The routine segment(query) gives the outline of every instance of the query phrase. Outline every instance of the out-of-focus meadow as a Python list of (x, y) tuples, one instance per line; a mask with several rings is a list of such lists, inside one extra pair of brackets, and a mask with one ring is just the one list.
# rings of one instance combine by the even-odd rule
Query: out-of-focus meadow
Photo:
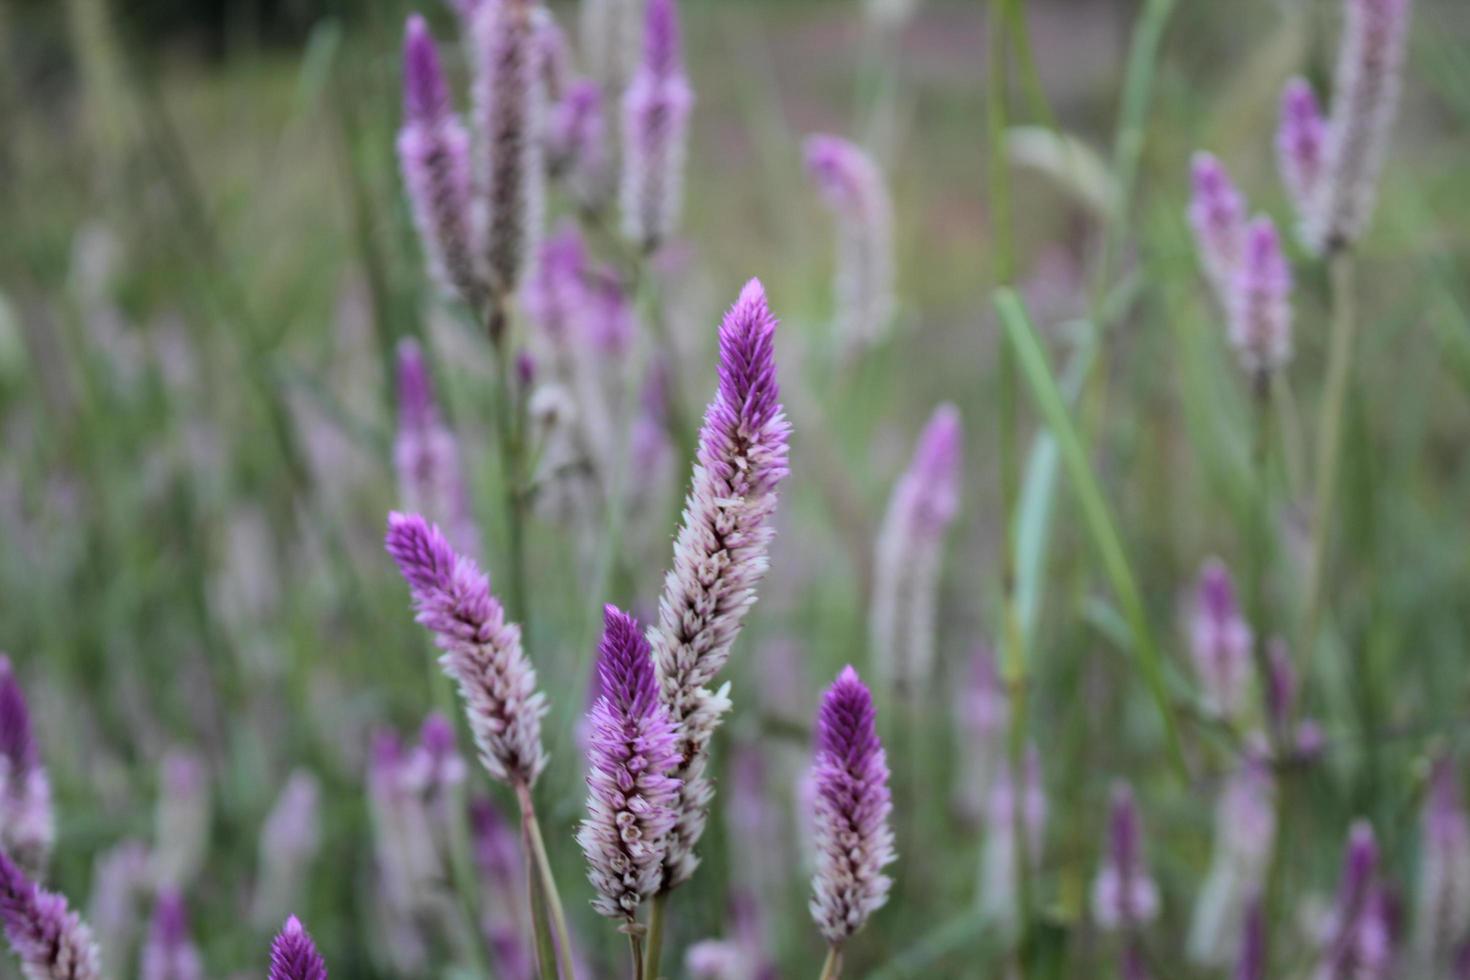
[[(799, 784), (820, 692), (847, 662), (869, 673), (874, 550), (890, 492), (934, 406), (955, 402), (966, 432), (959, 516), (942, 553), (935, 671), (916, 707), (878, 694), (895, 795), (894, 895), (848, 946), (846, 976), (1000, 977), (1016, 956), (985, 910), (975, 746), (959, 723), (977, 646), (1004, 649), (1002, 428), (1015, 415), (1016, 635), (1025, 654), (1026, 738), (1038, 751), (1049, 818), (1028, 893), (1025, 977), (1118, 976), (1118, 939), (1095, 925), (1091, 900), (1116, 780), (1133, 785), (1162, 912), (1141, 938), (1155, 977), (1231, 976), (1188, 959), (1185, 938), (1212, 855), (1216, 795), (1239, 759), (1238, 734), (1202, 709), (1188, 649), (1192, 586), (1210, 555), (1243, 576), (1261, 566), (1260, 631), (1289, 637), (1305, 675), (1302, 714), (1321, 723), (1324, 749), (1292, 772), (1271, 901), (1279, 976), (1307, 976), (1311, 903), (1329, 907), (1350, 822), (1371, 820), (1407, 949), (1430, 757), (1445, 751), (1470, 768), (1470, 452), (1470, 9), (1455, 0), (1415, 0), (1398, 117), (1371, 226), (1354, 257), (1359, 345), (1348, 392), (1320, 640), (1310, 660), (1300, 653), (1330, 309), (1327, 266), (1297, 245), (1272, 143), (1282, 82), (1295, 73), (1328, 87), (1338, 31), (1337, 0), (1020, 2), (1029, 38), (1013, 32), (1008, 154), (988, 130), (990, 5), (930, 0), (892, 29), (859, 2), (680, 0), (687, 68), (694, 91), (684, 218), (657, 260), (681, 392), (696, 411), (714, 390), (717, 322), (749, 277), (760, 276), (778, 318), (777, 366), (794, 433), (767, 574), (728, 667), (734, 708), (716, 741), (717, 794), (698, 875), (671, 900), (663, 973), (684, 977), (686, 949), (732, 932), (731, 896), (754, 896), (777, 976), (816, 976), (824, 949), (809, 917)], [(153, 898), (97, 894), (113, 863), (198, 843), (178, 875), (208, 976), (261, 975), (269, 939), (291, 911), (308, 923), (336, 977), (486, 975), (450, 938), (405, 964), (382, 911), (381, 859), (366, 780), (374, 734), (389, 725), (411, 741), (430, 710), (463, 716), (382, 542), (385, 513), (401, 504), (394, 466), (394, 350), (404, 336), (421, 338), (466, 467), (492, 584), (503, 585), (508, 533), (496, 432), (496, 362), (482, 332), (429, 284), (393, 150), (402, 115), (400, 49), (407, 2), (288, 4), (290, 27), (266, 31), (248, 9), (214, 35), (153, 28), (124, 2), (9, 3), (0, 22), (0, 640), (27, 695), (58, 823), (47, 882), (107, 924), (109, 976), (133, 977)], [(536, 791), (553, 863), (591, 977), (624, 975), (623, 937), (595, 913), (574, 831), (587, 799), (578, 733), (604, 601), (651, 616), (668, 561), (689, 462), (680, 457), (635, 478), (645, 505), (621, 523), (618, 573), (601, 576), (586, 538), (552, 507), (535, 507), (527, 528), (527, 648), (552, 706), (543, 728), (551, 762)], [(1268, 528), (1256, 535), (1251, 392), (1229, 348), (1185, 220), (1194, 150), (1220, 156), (1253, 204), (1275, 217), (1293, 265), (1294, 355), (1274, 402)], [(849, 358), (833, 342), (832, 223), (803, 167), (802, 137), (817, 130), (851, 137), (880, 161), (893, 191), (897, 313), (885, 339)], [(1009, 278), (1040, 335), (1091, 485), (1055, 443), (1034, 374), (999, 371), (1004, 330), (992, 300)], [(1156, 644), (1186, 763), (1175, 765), (1139, 645)], [(466, 107), (452, 10), (422, 0)], [(485, 779), (462, 728), (469, 796), (489, 796), (513, 819), (514, 799)], [(294, 774), (310, 801), (295, 827), (269, 821)], [(997, 243), (996, 161), (1006, 161), (1013, 232)], [(575, 5), (550, 7), (576, 42)]]

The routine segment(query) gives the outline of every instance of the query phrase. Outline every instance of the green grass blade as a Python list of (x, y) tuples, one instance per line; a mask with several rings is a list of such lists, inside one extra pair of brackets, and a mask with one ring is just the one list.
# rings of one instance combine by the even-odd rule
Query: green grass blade
[(1047, 424), (1056, 440), (1066, 469), (1108, 577), (1130, 627), (1137, 664), (1159, 710), (1171, 756), (1182, 776), (1189, 776), (1166, 686), (1160, 654), (1150, 629), (1137, 581), (1127, 558), (1117, 527), (1072, 421), (1059, 386), (1019, 297), (1012, 289), (1000, 289), (994, 303), (1020, 367)]

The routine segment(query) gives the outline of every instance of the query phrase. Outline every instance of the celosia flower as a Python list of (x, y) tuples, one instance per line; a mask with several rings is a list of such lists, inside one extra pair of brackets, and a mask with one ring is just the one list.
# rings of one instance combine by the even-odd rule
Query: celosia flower
[(176, 747), (166, 753), (160, 765), (160, 792), (156, 802), (155, 827), (154, 872), (160, 885), (181, 890), (195, 878), (203, 867), (208, 852), (212, 805), (209, 789), (209, 774), (204, 761), (196, 752)]
[(1410, 0), (1345, 0), (1345, 21), (1335, 76), (1325, 164), (1304, 224), (1308, 243), (1323, 254), (1351, 244), (1363, 235), (1371, 216), (1376, 189), (1396, 110)]
[(1267, 645), (1269, 670), (1265, 697), (1267, 720), (1280, 743), (1299, 760), (1309, 760), (1321, 753), (1325, 744), (1325, 737), (1319, 724), (1314, 719), (1304, 719), (1296, 724), (1294, 734), (1289, 728), (1293, 724), (1298, 696), (1298, 679), (1284, 640), (1274, 636)]
[[(409, 777), (409, 757), (395, 731), (383, 730), (374, 734), (368, 763), (367, 782), (380, 893), (384, 912), (400, 932), (417, 938), (419, 930), (414, 920), (426, 904), (434, 883), (442, 874), (441, 848), (422, 796)], [(406, 950), (394, 949), (395, 955), (406, 955)]]
[(442, 422), (431, 378), (418, 343), (409, 337), (399, 343), (397, 351), (398, 427), (394, 449), (400, 499), (405, 510), (425, 514), (450, 530), (454, 545), (460, 552), (473, 556), (481, 554), (480, 534), (472, 512), (468, 487), (462, 470), (456, 437)]
[(890, 325), (894, 313), (893, 278), (892, 206), (884, 177), (876, 162), (855, 144), (835, 136), (820, 134), (807, 137), (804, 146), (806, 168), (836, 220), (838, 233), (834, 291), (837, 308), (837, 330), (844, 346), (851, 352), (879, 341)]
[(1196, 901), (1188, 943), (1189, 955), (1197, 962), (1223, 968), (1237, 948), (1250, 905), (1264, 890), (1276, 832), (1275, 787), (1270, 769), (1263, 760), (1251, 758), (1229, 776), (1216, 805), (1214, 849), (1210, 869)]
[(0, 845), (16, 862), (33, 874), (39, 874), (45, 866), (55, 839), (55, 832), (49, 780), (33, 737), (27, 702), (7, 656), (0, 654)]
[(1240, 609), (1229, 570), (1217, 559), (1209, 559), (1201, 569), (1189, 622), (1190, 651), (1201, 686), (1203, 703), (1208, 711), (1227, 718), (1235, 718), (1243, 707), (1251, 670), (1252, 632)]
[(674, 0), (648, 0), (642, 60), (623, 96), (623, 152), (621, 198), (624, 236), (646, 251), (652, 252), (670, 236), (676, 224), (682, 201), (683, 170), (686, 153), (688, 118), (695, 97), (683, 72)]
[(94, 862), (87, 917), (97, 942), (106, 976), (124, 976), (132, 964), (132, 952), (140, 926), (140, 910), (146, 897), (153, 889), (148, 849), (141, 840), (125, 840), (98, 855)]
[(1282, 252), (1276, 228), (1269, 217), (1257, 216), (1247, 226), (1245, 244), (1234, 281), (1228, 308), (1229, 340), (1247, 374), (1256, 376), (1284, 368), (1292, 353), (1290, 293), (1292, 285), (1291, 270)]
[(640, 902), (656, 893), (662, 882), (664, 841), (675, 824), (679, 782), (670, 775), (679, 762), (675, 733), (666, 708), (659, 701), (652, 654), (636, 620), (612, 606), (606, 606), (598, 659), (603, 693), (589, 714), (588, 816), (581, 825), (577, 838), (589, 863), (589, 878), (596, 891), (593, 906), (601, 915), (634, 921)]
[(886, 757), (876, 731), (876, 713), (871, 694), (852, 667), (847, 665), (824, 695), (817, 721), (817, 747), (812, 769), (816, 788), (814, 822), (816, 855), (811, 913), (828, 944), (839, 947), (865, 924), (870, 915), (886, 902), (892, 881), (882, 870), (896, 859), (893, 834), (887, 819), (892, 808)]
[(318, 779), (309, 771), (297, 770), (290, 775), (262, 826), (259, 842), (259, 871), (252, 913), (253, 921), (262, 926), (280, 919), (287, 909), (302, 898), (311, 867), (318, 855), (321, 841), (320, 812), (321, 789)]
[(1103, 861), (1092, 891), (1093, 915), (1099, 927), (1108, 931), (1128, 931), (1152, 921), (1159, 912), (1159, 896), (1157, 886), (1143, 864), (1140, 822), (1131, 788), (1120, 784), (1113, 791), (1108, 839)]
[(1338, 895), (1327, 925), (1321, 962), (1315, 976), (1319, 980), (1355, 980), (1361, 960), (1359, 945), (1362, 931), (1371, 918), (1378, 850), (1372, 829), (1366, 822), (1359, 821), (1351, 828)]
[(1018, 840), (1018, 831), (1024, 835), (1024, 853), (1031, 869), (1037, 867), (1041, 857), (1047, 814), (1047, 803), (1040, 765), (1040, 757), (1034, 746), (1028, 746), (1018, 801), (1016, 782), (1010, 767), (1004, 765), (994, 779), (988, 798), (980, 883), (980, 907), (987, 921), (993, 922), (1002, 934), (1011, 934), (1019, 921), (1019, 897), (1017, 893), (1017, 862), (1021, 859), (1022, 847)]
[(1432, 976), (1450, 976), (1457, 954), (1470, 938), (1470, 822), (1463, 804), (1459, 777), (1452, 757), (1446, 754), (1435, 759), (1422, 813), (1415, 915), (1414, 951), (1421, 968)]
[(921, 434), (908, 468), (894, 487), (876, 546), (870, 637), (880, 682), (910, 696), (920, 694), (931, 677), (936, 645), (935, 622), (944, 535), (957, 513), (962, 462), (963, 431), (959, 414), (954, 405), (943, 404), (934, 412)]
[(298, 919), (293, 915), (286, 920), (283, 927), (272, 943), (269, 980), (327, 980), (328, 974), (325, 962), (317, 950), (313, 941)]
[(538, 80), (542, 90), (542, 105), (547, 106), (561, 100), (567, 88), (571, 71), (571, 57), (565, 33), (550, 10), (538, 4), (531, 9)]
[(26, 980), (101, 980), (99, 955), (91, 931), (76, 913), (69, 911), (65, 897), (44, 890), (32, 882), (7, 854), (0, 850), (0, 922)]
[(471, 204), (470, 140), (453, 109), (448, 84), (441, 67), (436, 47), (422, 16), (413, 13), (406, 23), (404, 46), (404, 123), (397, 140), (400, 165), (431, 274), (443, 287), (474, 307), (482, 302), (485, 294), (485, 278), (477, 244), (479, 238)]
[(524, 892), (525, 876), (518, 834), (487, 797), (473, 800), (469, 809), (472, 853), (481, 886), (481, 928), (492, 950), (497, 975), (517, 980), (534, 976), (530, 953), (523, 940), (522, 912), (526, 905)]
[(531, 0), (501, 0), (483, 5), (475, 24), (477, 72), (474, 87), (479, 133), (479, 181), (486, 199), (485, 242), (491, 288), (503, 297), (514, 292), (539, 237), (544, 211), (544, 178), (542, 161), (544, 114)]
[(142, 980), (202, 980), (203, 968), (197, 948), (190, 937), (187, 908), (179, 892), (168, 890), (159, 894), (155, 905), (153, 922), (148, 939), (143, 949), (139, 973)]
[(1223, 307), (1228, 309), (1230, 296), (1244, 246), (1246, 230), (1246, 214), (1244, 200), (1221, 162), (1208, 152), (1197, 152), (1192, 159), (1192, 195), (1188, 215), (1195, 239), (1199, 259)]
[(583, 79), (571, 84), (551, 115), (548, 134), (548, 152), (552, 172), (562, 175), (580, 207), (597, 211), (610, 193), (612, 172), (607, 148), (607, 129), (601, 89), (596, 82)]
[(1290, 79), (1282, 92), (1279, 124), (1276, 139), (1278, 166), (1284, 184), (1299, 216), (1307, 213), (1317, 192), (1325, 162), (1328, 130), (1311, 85), (1302, 77)]
[(959, 685), (955, 700), (955, 709), (958, 756), (963, 762), (957, 801), (967, 817), (976, 821), (982, 816), (987, 795), (1004, 758), (1006, 734), (1009, 722), (1009, 704), (1006, 689), (997, 669), (992, 651), (982, 643), (972, 653), (971, 666), (965, 683)]
[(536, 690), (536, 673), (522, 651), (519, 626), (507, 621), (502, 606), (491, 593), (489, 579), (471, 559), (456, 554), (439, 529), (419, 515), (394, 512), (389, 514), (386, 547), (410, 586), (418, 621), (435, 634), (437, 644), (445, 651), (439, 661), (446, 674), (458, 684), (482, 764), (493, 777), (510, 784), (532, 786), (547, 762), (540, 736), (541, 719), (547, 709), (544, 696)]
[(664, 887), (669, 889), (687, 880), (699, 863), (693, 851), (703, 831), (713, 788), (704, 774), (710, 738), (729, 705), (727, 684), (714, 691), (708, 687), (723, 667), (767, 567), (777, 487), (786, 474), (789, 427), (779, 402), (774, 353), (775, 325), (759, 280), (750, 280), (720, 326), (719, 388), (704, 417), (691, 484), (660, 601), (658, 626), (650, 631), (662, 698), (679, 733), (680, 781), (679, 821), (669, 846)]

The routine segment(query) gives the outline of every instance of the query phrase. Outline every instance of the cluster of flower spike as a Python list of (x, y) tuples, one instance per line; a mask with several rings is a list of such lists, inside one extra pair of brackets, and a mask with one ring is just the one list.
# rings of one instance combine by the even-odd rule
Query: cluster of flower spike
[(40, 758), (32, 732), (28, 707), (7, 656), (0, 654), (0, 846), (24, 868), (36, 873), (43, 868), (50, 854), (55, 835), (49, 779)]

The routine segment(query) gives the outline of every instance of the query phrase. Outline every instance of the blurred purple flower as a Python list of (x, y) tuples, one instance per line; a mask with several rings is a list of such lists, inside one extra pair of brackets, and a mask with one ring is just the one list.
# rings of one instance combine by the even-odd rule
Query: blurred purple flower
[(318, 779), (309, 771), (297, 770), (290, 775), (262, 826), (259, 842), (259, 868), (252, 913), (252, 921), (262, 926), (279, 920), (286, 910), (302, 898), (311, 868), (319, 852), (321, 840), (320, 811), (321, 790)]
[(156, 901), (152, 926), (142, 953), (139, 974), (141, 980), (201, 980), (204, 974), (199, 952), (190, 935), (187, 908), (181, 895), (177, 891), (167, 890), (160, 893)]
[(1260, 897), (1251, 898), (1244, 914), (1244, 921), (1241, 931), (1234, 980), (1266, 980), (1267, 957), (1266, 934), (1264, 911)]
[(1276, 138), (1278, 166), (1289, 195), (1299, 215), (1306, 215), (1317, 193), (1325, 163), (1328, 129), (1310, 83), (1303, 78), (1295, 77), (1288, 81), (1282, 93), (1279, 125)]
[(886, 903), (892, 881), (882, 870), (896, 859), (893, 834), (888, 819), (892, 806), (886, 757), (876, 731), (876, 714), (871, 694), (852, 667), (847, 665), (824, 695), (817, 721), (817, 751), (812, 767), (816, 786), (814, 823), (816, 852), (811, 912), (828, 944), (839, 947), (865, 924), (871, 914)]
[(1290, 725), (1294, 722), (1299, 691), (1298, 679), (1284, 640), (1274, 636), (1267, 644), (1269, 670), (1266, 693), (1267, 720), (1280, 740), (1297, 761), (1311, 760), (1321, 753), (1325, 745), (1325, 737), (1319, 724), (1314, 719), (1304, 719), (1297, 723), (1294, 734), (1290, 733)]
[(931, 678), (936, 650), (936, 614), (944, 535), (957, 513), (962, 466), (963, 428), (957, 408), (947, 402), (936, 409), (920, 436), (909, 466), (894, 487), (876, 546), (872, 607), (870, 614), (870, 639), (880, 683), (907, 695), (921, 696)]
[(325, 962), (317, 950), (313, 941), (298, 919), (293, 915), (286, 920), (282, 929), (273, 941), (271, 949), (269, 980), (327, 980), (328, 974)]
[(1223, 307), (1227, 308), (1245, 242), (1246, 224), (1245, 202), (1222, 163), (1210, 153), (1199, 151), (1192, 158), (1192, 196), (1188, 211), (1189, 221), (1193, 230), (1199, 259)]
[(1251, 670), (1252, 631), (1239, 606), (1233, 581), (1223, 562), (1213, 558), (1206, 561), (1200, 572), (1189, 622), (1190, 651), (1202, 690), (1202, 699), (1207, 710), (1222, 717), (1235, 719), (1243, 708)]
[(1100, 870), (1094, 882), (1092, 893), (1093, 915), (1099, 926), (1106, 931), (1130, 931), (1150, 922), (1159, 914), (1159, 895), (1157, 886), (1144, 865), (1142, 851), (1142, 835), (1139, 816), (1131, 788), (1120, 783), (1113, 791), (1107, 845)]
[(971, 665), (965, 683), (958, 685), (955, 700), (955, 713), (959, 758), (964, 760), (959, 781), (958, 802), (967, 818), (978, 820), (983, 816), (986, 797), (1003, 761), (1010, 713), (1007, 692), (996, 665), (993, 653), (987, 645), (979, 643), (971, 654)]
[(538, 81), (540, 86), (543, 105), (551, 105), (562, 99), (568, 87), (571, 73), (571, 54), (567, 37), (554, 15), (547, 7), (537, 4), (531, 10)]
[(133, 961), (131, 953), (140, 927), (142, 903), (153, 886), (148, 849), (141, 840), (124, 840), (97, 856), (94, 862), (87, 917), (96, 937), (106, 976), (124, 976)]
[(451, 530), (453, 542), (458, 550), (473, 557), (481, 554), (480, 534), (470, 504), (470, 494), (461, 465), (458, 442), (453, 434), (442, 422), (432, 381), (420, 347), (412, 338), (404, 338), (397, 347), (398, 427), (394, 449), (394, 459), (402, 505), (408, 511), (423, 513)]
[(46, 866), (55, 838), (55, 830), (49, 779), (33, 737), (29, 708), (8, 656), (0, 652), (0, 847), (29, 873), (40, 874)]
[(522, 651), (519, 626), (507, 622), (503, 608), (491, 593), (489, 580), (472, 559), (457, 555), (439, 530), (419, 515), (390, 512), (385, 546), (410, 586), (418, 621), (432, 632), (444, 653), (439, 660), (446, 674), (458, 684), (482, 763), (493, 777), (510, 784), (532, 786), (547, 762), (540, 735), (541, 719), (547, 709), (544, 695), (536, 690), (536, 673)]
[(1291, 270), (1282, 252), (1278, 233), (1270, 218), (1257, 215), (1247, 226), (1245, 243), (1227, 308), (1230, 342), (1247, 374), (1257, 376), (1279, 370), (1285, 366), (1292, 353), (1291, 317)]
[(98, 950), (90, 930), (77, 914), (69, 911), (65, 897), (44, 890), (32, 882), (7, 854), (0, 850), (0, 919), (12, 950), (18, 958), (26, 980), (102, 980)]
[(554, 110), (549, 121), (548, 142), (549, 163), (553, 171), (564, 178), (579, 206), (594, 211), (600, 209), (611, 191), (612, 168), (609, 156), (606, 116), (601, 89), (595, 81), (583, 79), (571, 84)]
[(1377, 928), (1374, 918), (1378, 914), (1375, 883), (1378, 858), (1378, 850), (1372, 829), (1365, 821), (1358, 821), (1351, 828), (1338, 894), (1325, 931), (1323, 953), (1316, 976), (1317, 980), (1357, 980), (1360, 970), (1368, 966), (1362, 957), (1364, 939), (1372, 945), (1371, 931)]
[(1263, 759), (1251, 758), (1229, 775), (1215, 808), (1215, 834), (1211, 866), (1196, 900), (1188, 941), (1189, 956), (1198, 963), (1224, 968), (1236, 951), (1250, 905), (1263, 891), (1274, 845), (1276, 828), (1275, 783), (1270, 769)]
[(1470, 821), (1463, 802), (1459, 775), (1452, 756), (1443, 753), (1433, 761), (1428, 789), (1422, 813), (1413, 946), (1419, 965), (1436, 976), (1450, 975), (1457, 954), (1470, 938)]
[(403, 59), (405, 119), (397, 141), (399, 161), (420, 238), (434, 279), (474, 308), (485, 300), (485, 278), (477, 244), (479, 237), (472, 208), (469, 136), (453, 111), (449, 88), (425, 20), (415, 13), (406, 22)]
[(621, 197), (624, 236), (646, 252), (653, 252), (671, 235), (680, 213), (687, 138), (688, 118), (695, 98), (682, 68), (679, 33), (674, 0), (647, 0), (643, 58), (623, 96), (623, 149)]
[(838, 232), (834, 293), (837, 307), (837, 329), (843, 345), (850, 353), (880, 341), (890, 326), (894, 313), (893, 215), (891, 202), (884, 176), (875, 161), (857, 145), (834, 135), (816, 134), (807, 137), (804, 144), (806, 168), (836, 220)]
[(165, 754), (160, 764), (160, 790), (156, 803), (155, 820), (154, 873), (160, 886), (183, 890), (202, 870), (208, 853), (212, 811), (208, 769), (203, 758), (191, 750), (176, 747)]
[(657, 625), (650, 633), (662, 698), (680, 735), (680, 814), (666, 862), (665, 889), (687, 881), (699, 862), (694, 850), (703, 831), (713, 788), (705, 773), (710, 738), (729, 706), (727, 684), (713, 691), (709, 687), (725, 663), (767, 567), (778, 485), (787, 473), (788, 425), (780, 404), (774, 350), (775, 321), (759, 281), (751, 279), (721, 324), (719, 382), (716, 396), (707, 408), (683, 519), (674, 544), (673, 566), (665, 578)]
[(1003, 766), (994, 780), (987, 801), (985, 835), (983, 846), (979, 904), (986, 919), (994, 923), (1001, 934), (1011, 934), (1019, 921), (1019, 897), (1017, 893), (1017, 862), (1021, 859), (1022, 847), (1018, 841), (1017, 830), (1024, 832), (1024, 854), (1033, 869), (1039, 864), (1043, 846), (1048, 807), (1040, 765), (1040, 757), (1034, 745), (1027, 748), (1018, 801), (1016, 781), (1009, 765)]

